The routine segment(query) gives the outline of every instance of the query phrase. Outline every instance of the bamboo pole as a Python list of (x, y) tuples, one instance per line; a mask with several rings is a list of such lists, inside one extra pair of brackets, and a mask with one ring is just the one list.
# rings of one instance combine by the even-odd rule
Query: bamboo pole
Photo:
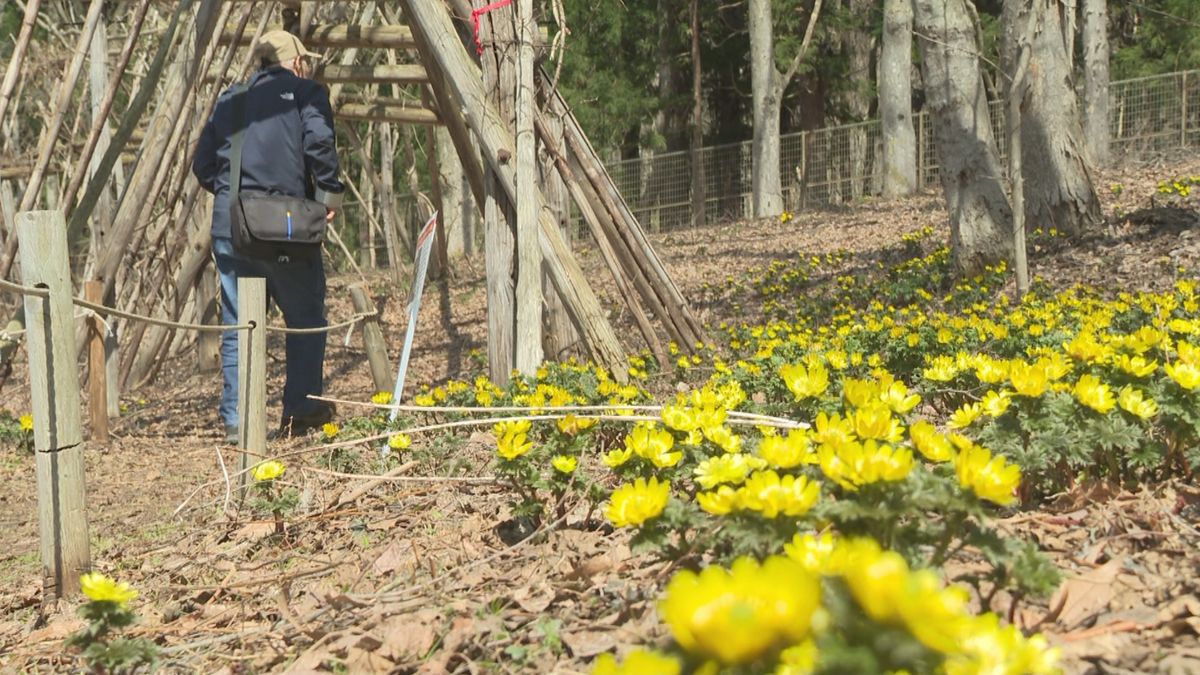
[[(488, 103), (478, 73), (458, 39), (444, 6), (406, 0), (401, 0), (402, 5), (427, 67), (434, 64), (446, 74), (444, 80), (460, 103), (466, 121), (483, 148), (484, 157), (494, 171), (510, 203), (516, 203), (516, 191), (513, 169), (502, 160), (514, 144), (495, 111)], [(553, 216), (545, 205), (539, 189), (536, 193), (539, 201), (539, 238), (554, 284), (594, 359), (614, 372), (614, 377), (625, 378), (624, 352), (595, 295), (561, 235)], [(438, 103), (445, 116), (450, 117), (449, 108)], [(460, 157), (466, 149), (460, 148)]]
[[(88, 174), (86, 169), (92, 162), (92, 157), (103, 131), (139, 35), (151, 0), (140, 0), (129, 27), (125, 43), (113, 69), (102, 102), (95, 111), (95, 116), (87, 139), (77, 158), (75, 166), (71, 174), (71, 181), (63, 199), (65, 208), (70, 212), (75, 206), (75, 198), (84, 179)], [(133, 134), (132, 128), (120, 145), (123, 146)], [(103, 160), (92, 174), (96, 175), (103, 167)], [(110, 148), (115, 145), (110, 138)], [(111, 162), (106, 170), (112, 170)], [(105, 150), (106, 157), (110, 150)]]
[(36, 22), (41, 0), (27, 0), (25, 7), (24, 16), (17, 39), (6, 70), (4, 79), (0, 85), (0, 124), (5, 119), (5, 115), (19, 76), (22, 70), (23, 60)]
[(78, 373), (75, 358), (72, 294), (66, 235), (62, 213), (58, 211), (21, 212), (17, 218), (18, 237), (25, 243), (21, 248), (22, 281), (27, 285), (48, 289), (48, 298), (28, 294), (24, 299), (28, 328), (28, 347), (38, 494), (38, 515), (44, 591), (47, 598), (62, 598), (79, 589), (79, 576), (90, 568)]
[(34, 206), (53, 153), (73, 92), (82, 72), (82, 68), (91, 41), (101, 17), (104, 0), (92, 0), (68, 66), (60, 83), (50, 116), (50, 121), (43, 129), (36, 153), (36, 161), (18, 209), (25, 212)]

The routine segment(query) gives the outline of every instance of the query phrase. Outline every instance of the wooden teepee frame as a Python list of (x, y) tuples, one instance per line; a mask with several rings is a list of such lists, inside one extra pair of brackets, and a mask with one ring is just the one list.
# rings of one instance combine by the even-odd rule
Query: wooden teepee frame
[[(51, 162), (57, 135), (49, 134), (39, 145), (39, 156), (25, 168), (8, 166), (0, 179), (26, 179), (22, 208), (36, 206), (46, 174), (71, 171), (63, 205), (74, 233), (104, 224), (103, 236), (95, 235), (86, 274), (101, 281), (111, 303), (168, 318), (201, 321), (211, 313), (211, 291), (203, 274), (208, 262), (207, 199), (188, 171), (197, 136), (222, 87), (250, 72), (249, 46), (269, 25), (274, 6), (282, 6), (283, 23), (313, 48), (342, 50), (340, 62), (324, 64), (315, 76), (330, 85), (339, 119), (445, 126), (477, 203), (493, 205), (496, 213), (510, 214), (509, 267), (489, 268), (488, 287), (536, 288), (518, 274), (546, 273), (555, 297), (546, 299), (564, 310), (589, 357), (624, 376), (625, 355), (617, 334), (564, 237), (540, 185), (530, 179), (531, 137), (543, 158), (542, 175), (555, 174), (580, 212), (646, 345), (662, 362), (667, 358), (659, 330), (686, 351), (706, 339), (700, 325), (603, 166), (570, 109), (540, 69), (532, 72), (519, 98), (521, 134), (499, 112), (476, 59), (465, 43), (450, 9), (440, 0), (399, 0), (403, 23), (390, 2), (378, 5), (384, 24), (373, 23), (374, 5), (358, 24), (323, 25), (316, 21), (319, 2), (254, 3), (243, 0), (183, 0), (171, 7), (168, 29), (145, 57), (145, 72), (115, 131), (106, 121), (148, 10), (159, 9), (149, 0), (138, 0), (128, 36), (109, 80), (108, 95), (96, 105), (86, 142), (75, 161)], [(126, 386), (152, 377), (163, 357), (189, 340), (170, 329), (134, 325), (124, 339)], [(489, 342), (506, 346), (493, 352), (492, 374), (502, 380), (521, 359), (502, 358), (541, 338), (539, 326), (513, 332), (526, 299), (517, 297), (516, 307), (489, 302)], [(369, 95), (339, 97), (343, 83), (420, 85), (423, 105)], [(141, 141), (122, 190), (108, 214), (96, 210), (110, 194), (112, 168), (124, 166), (128, 144)], [(408, 63), (356, 64), (356, 55), (367, 48), (408, 55)], [(492, 12), (484, 23), (513, 19), (514, 10), (530, 14), (528, 0)], [(0, 277), (8, 274), (15, 256), (15, 237), (8, 236), (0, 256)], [(86, 52), (100, 14), (95, 0), (79, 48)], [(76, 58), (66, 73), (63, 91), (73, 91), (81, 69)], [(448, 0), (461, 20), (473, 9), (468, 0)], [(369, 188), (390, 191), (390, 180), (373, 177)], [(255, 5), (271, 5), (254, 26)], [(18, 50), (7, 73), (20, 69)], [(60, 118), (66, 105), (60, 101), (51, 112)], [(0, 97), (0, 111), (8, 102), (8, 87)], [(100, 137), (109, 140), (103, 152), (96, 146)], [(402, 244), (388, 239), (393, 255)], [(360, 138), (353, 151), (366, 154)], [(525, 31), (522, 46), (532, 46)], [(532, 301), (541, 307), (540, 291)]]

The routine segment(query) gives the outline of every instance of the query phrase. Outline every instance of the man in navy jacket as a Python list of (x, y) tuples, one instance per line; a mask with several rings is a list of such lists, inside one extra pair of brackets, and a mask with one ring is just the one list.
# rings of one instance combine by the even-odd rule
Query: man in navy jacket
[[(309, 78), (317, 55), (307, 50), (298, 38), (284, 30), (264, 33), (256, 50), (261, 68), (249, 78), (246, 97), (240, 190), (280, 193), (324, 202), (330, 221), (340, 206), (344, 187), (340, 180), (331, 106), (326, 89)], [(227, 325), (237, 324), (237, 281), (240, 276), (265, 277), (269, 293), (292, 328), (326, 327), (324, 307), (326, 286), (321, 255), (292, 259), (270, 259), (245, 256), (234, 250), (231, 235), (229, 192), (231, 152), (235, 122), (232, 89), (221, 94), (197, 144), (192, 170), (202, 186), (215, 195), (212, 219), (213, 250), (221, 284), (222, 321)], [(307, 399), (308, 394), (323, 394), (323, 367), (326, 333), (286, 335), (287, 364), (281, 430), (299, 432), (330, 422), (334, 413), (332, 405)], [(219, 409), (229, 444), (238, 440), (237, 333), (229, 330), (222, 337), (223, 392)]]

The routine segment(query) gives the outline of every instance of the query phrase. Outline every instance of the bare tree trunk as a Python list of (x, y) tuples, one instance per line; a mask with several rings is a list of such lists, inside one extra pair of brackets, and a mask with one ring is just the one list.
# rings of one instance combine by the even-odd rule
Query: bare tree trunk
[(1002, 174), (988, 113), (986, 94), (980, 74), (975, 30), (965, 0), (915, 0), (914, 5), (915, 27), (921, 37), (919, 41), (922, 50), (924, 80), (935, 133), (935, 142), (941, 163), (940, 173), (951, 218), (951, 245), (956, 268), (963, 274), (974, 274), (986, 265), (1010, 258), (1013, 243), (1007, 233), (1012, 213), (1000, 178)]
[(464, 203), (465, 192), (462, 166), (448, 131), (442, 125), (435, 128), (437, 136), (436, 148), (438, 160), (439, 174), (436, 178), (440, 181), (444, 207), (441, 220), (446, 236), (447, 247), (446, 252), (449, 259), (460, 257), (471, 252), (473, 248), (471, 242), (472, 234), (465, 228)]
[(912, 27), (913, 17), (912, 0), (884, 0), (882, 52), (879, 65), (879, 111), (883, 136), (882, 153), (882, 191), (885, 196), (895, 197), (914, 193), (918, 188), (917, 165), (917, 144), (912, 113)]
[[(875, 47), (875, 40), (869, 29), (869, 17), (876, 0), (848, 0), (848, 8), (856, 22), (861, 22), (856, 28), (844, 30), (843, 44), (851, 79), (854, 83), (844, 94), (845, 104), (855, 122), (866, 122), (870, 113), (869, 77), (871, 57)], [(861, 198), (865, 189), (868, 145), (867, 132), (865, 126), (856, 126), (849, 129), (849, 150), (846, 177), (849, 181), (849, 195), (852, 200)]]
[(1075, 59), (1075, 40), (1077, 29), (1077, 19), (1079, 11), (1078, 0), (1057, 0), (1060, 4), (1061, 18), (1060, 23), (1068, 70), (1073, 72)]
[(780, 76), (775, 65), (771, 0), (748, 0), (750, 39), (750, 50), (753, 116), (752, 167), (752, 215), (756, 218), (774, 217), (782, 214), (783, 204), (780, 170), (780, 116), (782, 87), (778, 86)]
[(691, 0), (690, 5), (692, 76), (693, 109), (691, 127), (691, 180), (692, 222), (693, 227), (704, 226), (706, 219), (705, 170), (702, 151), (703, 143), (703, 100), (700, 37), (701, 25), (699, 7), (699, 0)]
[[(1023, 116), (1022, 135), (1027, 227), (1051, 229), (1073, 235), (1100, 222), (1100, 208), (1087, 161), (1081, 119), (1065, 48), (1056, 0), (1034, 0), (1042, 4), (1041, 21), (1036, 23), (1030, 37), (1031, 55), (1027, 77), (1030, 90)], [(1004, 58), (1006, 69), (1011, 71), (1015, 60), (1016, 31), (1022, 31), (1028, 23), (1028, 0), (1007, 0), (1004, 9)]]
[(1101, 167), (1108, 165), (1110, 157), (1109, 96), (1109, 62), (1108, 19), (1107, 0), (1083, 0), (1083, 28), (1082, 41), (1085, 83), (1084, 120), (1084, 137), (1087, 141), (1090, 159), (1094, 166)]

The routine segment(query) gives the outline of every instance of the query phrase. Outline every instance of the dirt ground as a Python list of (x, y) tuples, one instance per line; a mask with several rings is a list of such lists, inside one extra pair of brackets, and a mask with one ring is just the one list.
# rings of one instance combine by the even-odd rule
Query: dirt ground
[[(653, 606), (656, 589), (673, 570), (631, 554), (624, 534), (578, 524), (545, 529), (538, 537), (513, 538), (506, 491), (490, 477), (492, 449), (478, 433), (457, 444), (418, 448), (392, 479), (371, 484), (366, 476), (338, 475), (316, 438), (273, 442), (270, 450), (287, 455), (290, 479), (301, 491), (301, 505), (283, 541), (271, 537), (274, 525), (231, 516), (224, 472), (237, 461), (216, 418), (220, 376), (196, 373), (194, 358), (186, 354), (167, 364), (155, 384), (126, 396), (109, 445), (85, 445), (93, 566), (137, 587), (142, 620), (131, 633), (155, 638), (164, 648), (163, 666), (170, 672), (586, 672), (594, 654), (662, 637)], [(1181, 480), (1133, 494), (1099, 488), (1063, 496), (1039, 510), (1015, 513), (1001, 522), (1014, 535), (1036, 538), (1069, 579), (1055, 598), (1013, 606), (1012, 620), (1044, 632), (1063, 648), (1067, 673), (1200, 673), (1200, 506), (1200, 490)], [(929, 225), (945, 235), (948, 221), (939, 195), (931, 193), (903, 201), (868, 201), (842, 209), (797, 214), (793, 222), (730, 223), (651, 237), (685, 297), (700, 298), (702, 285), (780, 260), (840, 250), (872, 252), (897, 242), (902, 234)], [(1078, 282), (1114, 289), (1162, 289), (1175, 281), (1181, 267), (1194, 277), (1200, 257), (1200, 226), (1194, 212), (1171, 224), (1129, 215), (1161, 204), (1154, 189), (1160, 179), (1200, 172), (1198, 161), (1165, 160), (1105, 174), (1098, 182), (1108, 225), (1077, 246), (1032, 251), (1032, 271), (1058, 287)], [(81, 625), (72, 604), (42, 607), (33, 462), (29, 452), (5, 446), (0, 453), (0, 665), (4, 672), (77, 670), (77, 660), (62, 650), (62, 639)], [(457, 262), (451, 281), (427, 287), (408, 381), (412, 390), (478, 369), (486, 337), (482, 257)], [(359, 334), (331, 334), (326, 367), (327, 393), (336, 398), (364, 401), (374, 392)], [(407, 295), (373, 272), (368, 281), (382, 308), (393, 363), (403, 336)], [(637, 336), (595, 251), (582, 247), (582, 262), (623, 336)], [(20, 362), (3, 389), (3, 407), (19, 415), (29, 410), (27, 373)], [(329, 317), (334, 322), (353, 313), (346, 288), (358, 276), (344, 273), (331, 279)], [(282, 379), (282, 339), (270, 344), (271, 414), (277, 416)], [(724, 302), (696, 306), (707, 326), (741, 318)], [(668, 390), (670, 374), (655, 384)], [(342, 416), (362, 413), (343, 405)]]

